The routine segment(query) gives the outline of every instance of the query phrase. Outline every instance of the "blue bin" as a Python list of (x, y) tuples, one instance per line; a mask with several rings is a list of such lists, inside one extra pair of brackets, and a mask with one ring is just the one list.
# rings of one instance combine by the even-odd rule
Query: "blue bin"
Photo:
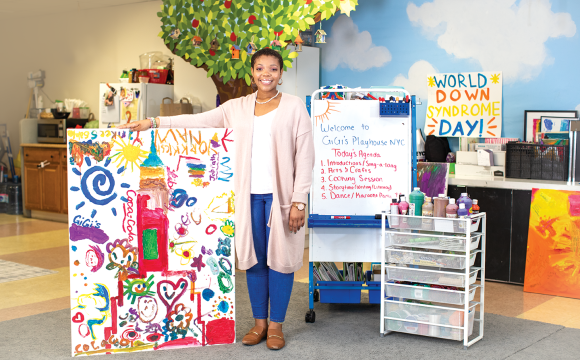
[[(369, 291), (369, 303), (374, 304), (379, 304), (381, 299), (380, 293), (381, 283), (380, 281), (370, 281), (372, 273), (371, 271), (366, 271), (366, 275), (367, 285), (369, 288), (368, 293)], [(371, 288), (375, 288), (377, 290), (371, 290)]]
[[(361, 289), (346, 290), (344, 289), (319, 289), (320, 295), (320, 303), (361, 303)], [(365, 283), (362, 281), (318, 281), (318, 286), (345, 286), (360, 287)]]

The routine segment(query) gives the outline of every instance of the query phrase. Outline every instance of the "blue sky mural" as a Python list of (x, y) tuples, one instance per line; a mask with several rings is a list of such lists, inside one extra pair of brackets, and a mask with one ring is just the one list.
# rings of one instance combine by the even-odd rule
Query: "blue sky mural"
[(580, 37), (578, 33), (580, 21), (580, 0), (485, 0), (426, 0), (401, 1), (389, 0), (359, 0), (359, 5), (350, 18), (344, 15), (336, 16), (322, 23), (322, 28), (328, 33), (327, 44), (318, 44), (321, 48), (321, 85), (341, 84), (349, 87), (391, 85), (403, 86), (423, 100), (417, 111), (417, 126), (422, 129), (425, 121), (427, 84), (424, 75), (435, 72), (444, 73), (454, 72), (503, 71), (503, 123), (502, 136), (523, 138), (523, 110), (580, 110), (580, 69), (577, 59), (580, 55)]

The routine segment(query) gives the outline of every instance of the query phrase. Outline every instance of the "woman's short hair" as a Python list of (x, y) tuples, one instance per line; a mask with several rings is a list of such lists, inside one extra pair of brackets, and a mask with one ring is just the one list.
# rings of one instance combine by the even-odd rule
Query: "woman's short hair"
[(264, 56), (270, 56), (274, 57), (278, 60), (281, 72), (283, 68), (283, 59), (279, 52), (269, 48), (265, 48), (260, 50), (259, 50), (255, 53), (253, 55), (251, 59), (251, 67), (254, 68), (255, 62), (259, 57)]

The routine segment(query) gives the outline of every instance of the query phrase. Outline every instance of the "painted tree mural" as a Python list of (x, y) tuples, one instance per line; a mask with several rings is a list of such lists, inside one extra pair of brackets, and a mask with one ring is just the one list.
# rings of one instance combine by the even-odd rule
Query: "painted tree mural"
[(256, 50), (269, 47), (279, 51), (284, 61), (284, 70), (293, 66), (291, 61), (299, 55), (287, 47), (298, 35), (320, 20), (328, 19), (339, 10), (348, 15), (356, 8), (357, 0), (164, 0), (158, 15), (163, 23), (159, 35), (172, 52), (195, 66), (206, 70), (208, 77), (212, 77), (222, 102), (252, 93), (250, 62), (253, 44)]

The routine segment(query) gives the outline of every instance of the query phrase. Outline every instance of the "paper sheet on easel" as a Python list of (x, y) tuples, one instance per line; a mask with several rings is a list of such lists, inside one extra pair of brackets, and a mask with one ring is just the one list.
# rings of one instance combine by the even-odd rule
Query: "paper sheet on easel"
[[(114, 96), (113, 105), (107, 106), (103, 104), (102, 109), (100, 116), (101, 123), (119, 123), (120, 121), (119, 100), (119, 96)], [(102, 101), (105, 102), (105, 97), (103, 97)]]
[(123, 104), (122, 102), (121, 111), (121, 120), (125, 121), (128, 123), (132, 121), (136, 121), (139, 120), (139, 116), (138, 112), (139, 106), (139, 98), (135, 98), (130, 102), (128, 106), (125, 106), (124, 102)]

